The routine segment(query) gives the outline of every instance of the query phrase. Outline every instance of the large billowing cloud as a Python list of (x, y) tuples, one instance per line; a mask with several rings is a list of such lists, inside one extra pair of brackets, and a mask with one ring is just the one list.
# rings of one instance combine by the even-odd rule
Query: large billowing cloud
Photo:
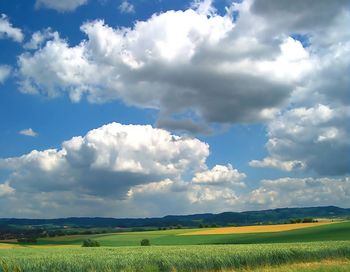
[(184, 173), (205, 169), (205, 161), (208, 154), (208, 145), (195, 139), (174, 136), (165, 130), (155, 129), (150, 126), (124, 125), (112, 123), (91, 131), (83, 137), (75, 137), (63, 143), (61, 150), (52, 149), (41, 151), (33, 151), (23, 156), (0, 160), (0, 167), (13, 171), (7, 181), (16, 191), (31, 191), (48, 192), (57, 190), (64, 191), (73, 189), (81, 193), (93, 195), (104, 195), (119, 198), (126, 194), (129, 188), (134, 185), (158, 181), (167, 178), (178, 178)]
[(62, 12), (71, 11), (73, 11), (80, 6), (85, 4), (89, 1), (87, 0), (62, 0), (56, 1), (58, 0), (36, 0), (36, 7), (44, 7)]
[(8, 17), (4, 14), (1, 14), (0, 21), (0, 39), (7, 38), (9, 38), (17, 42), (22, 42), (24, 38), (24, 36), (21, 29), (13, 26), (12, 25), (9, 21)]
[[(247, 0), (240, 4), (233, 3), (224, 15), (218, 14), (210, 1), (196, 2), (189, 9), (182, 11), (169, 11), (154, 15), (146, 21), (138, 21), (132, 28), (112, 28), (100, 20), (84, 23), (81, 28), (88, 38), (75, 46), (70, 46), (68, 41), (56, 36), (37, 51), (20, 55), (18, 62), (21, 81), (20, 85), (23, 92), (40, 94), (52, 97), (62, 94), (68, 94), (72, 101), (79, 102), (85, 95), (90, 102), (99, 103), (117, 99), (139, 107), (160, 109), (160, 119), (158, 124), (166, 127), (200, 132), (201, 128), (192, 126), (186, 116), (191, 116), (208, 123), (224, 123), (257, 122), (271, 119), (276, 112), (290, 102), (289, 98), (297, 91), (299, 96), (307, 93), (315, 88), (316, 83), (310, 84), (310, 79), (325, 78), (324, 73), (340, 70), (347, 67), (349, 62), (345, 61), (344, 65), (334, 67), (331, 61), (325, 61), (341, 48), (348, 48), (346, 42), (350, 31), (345, 29), (350, 17), (346, 1), (323, 2), (311, 1), (311, 5), (317, 7), (317, 11), (305, 7), (305, 2), (299, 1), (284, 7), (285, 3), (264, 2)], [(330, 92), (333, 82), (337, 80), (333, 77), (320, 84), (325, 92)], [(338, 78), (344, 82), (344, 87), (348, 83), (346, 79)], [(329, 38), (328, 42), (324, 40), (325, 32)], [(297, 16), (290, 16), (300, 9)], [(344, 56), (349, 50), (343, 49)], [(238, 13), (238, 19), (232, 18)], [(304, 48), (303, 43), (309, 44)]]
[(51, 217), (83, 215), (90, 216), (153, 216), (169, 214), (194, 213), (206, 211), (217, 212), (233, 210), (262, 209), (271, 207), (317, 205), (336, 205), (345, 206), (349, 205), (350, 182), (348, 177), (335, 179), (327, 178), (283, 178), (275, 180), (263, 180), (257, 188), (246, 187), (246, 175), (230, 165), (216, 165), (209, 170), (205, 162), (209, 154), (209, 146), (197, 139), (175, 136), (164, 130), (142, 125), (124, 125), (112, 123), (90, 131), (84, 136), (75, 137), (63, 143), (61, 149), (36, 150), (19, 157), (0, 159), (0, 168), (9, 174), (0, 184), (0, 211), (3, 216), (32, 217)]
[[(300, 169), (306, 170), (310, 174), (315, 173), (319, 175), (344, 175), (350, 173), (350, 128), (349, 124), (350, 90), (350, 81), (346, 73), (350, 68), (350, 31), (348, 27), (350, 23), (349, 5), (347, 1), (294, 1), (292, 5), (287, 5), (282, 1), (276, 3), (272, 1), (255, 1), (251, 9), (256, 16), (264, 18), (270, 16), (271, 24), (266, 28), (267, 32), (276, 34), (284, 31), (301, 36), (313, 61), (312, 71), (295, 85), (293, 92), (289, 100), (288, 107), (280, 111), (276, 118), (268, 123), (267, 130), (269, 139), (266, 145), (269, 155), (264, 159), (251, 161), (250, 165), (256, 167), (273, 167), (288, 171)], [(288, 16), (297, 10), (301, 11), (295, 16)], [(271, 16), (273, 10), (275, 15)]]
[[(251, 31), (246, 31), (247, 20), (234, 20), (230, 10), (224, 15), (218, 15), (207, 0), (206, 5), (200, 4), (195, 8), (182, 11), (170, 11), (154, 15), (146, 21), (139, 21), (131, 28), (112, 28), (100, 20), (84, 23), (81, 28), (88, 38), (75, 46), (70, 46), (68, 41), (57, 37), (46, 43), (44, 47), (34, 52), (21, 55), (18, 60), (22, 91), (28, 93), (36, 93), (52, 97), (62, 94), (68, 94), (72, 101), (79, 102), (85, 95), (90, 102), (101, 103), (118, 98), (128, 104), (146, 108), (159, 109), (162, 120), (168, 120), (175, 115), (190, 114), (207, 122), (229, 123), (244, 122), (254, 122), (269, 119), (290, 95), (296, 82), (312, 69), (313, 60), (300, 42), (285, 35), (272, 42), (258, 37)], [(234, 4), (234, 10), (242, 10), (242, 17), (253, 16), (240, 5)], [(251, 19), (249, 28), (254, 27)], [(177, 127), (184, 123), (178, 122)]]
[[(171, 201), (179, 200), (184, 205), (188, 206), (192, 203), (198, 210), (204, 207), (217, 206), (219, 202), (232, 203), (237, 199), (236, 193), (244, 187), (245, 174), (241, 173), (230, 165), (217, 165), (209, 170), (205, 162), (209, 154), (209, 145), (195, 138), (181, 137), (171, 134), (164, 130), (142, 125), (122, 125), (115, 122), (90, 131), (84, 136), (75, 137), (62, 143), (62, 149), (49, 149), (41, 151), (34, 150), (27, 154), (17, 157), (0, 159), (0, 168), (8, 172), (8, 176), (0, 185), (0, 195), (7, 204), (0, 205), (3, 209), (1, 213), (16, 216), (43, 216), (49, 211), (52, 216), (73, 215), (79, 211), (79, 215), (109, 215), (120, 216), (143, 215), (153, 212), (144, 207), (159, 204), (155, 214), (163, 214), (167, 211), (181, 212), (181, 205), (175, 205), (165, 208), (155, 199), (163, 199), (167, 195), (169, 202), (165, 205), (170, 205)], [(143, 199), (146, 206), (141, 208), (134, 205)], [(125, 212), (128, 208), (133, 210)]]

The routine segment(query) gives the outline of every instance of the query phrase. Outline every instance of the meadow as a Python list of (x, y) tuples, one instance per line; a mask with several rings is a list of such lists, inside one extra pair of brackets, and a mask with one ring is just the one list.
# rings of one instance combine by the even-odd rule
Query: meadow
[[(131, 271), (233, 271), (350, 271), (350, 221), (331, 224), (318, 224), (314, 226), (305, 227), (297, 226), (293, 229), (278, 232), (278, 226), (283, 229), (284, 225), (266, 226), (276, 230), (272, 232), (259, 232), (259, 227), (252, 233), (254, 229), (246, 226), (247, 234), (238, 227), (237, 233), (223, 234), (228, 228), (206, 229), (184, 229), (138, 232), (86, 235), (76, 235), (39, 239), (37, 245), (10, 243), (0, 243), (0, 272), (19, 271), (27, 272), (38, 271)], [(82, 241), (87, 238), (94, 239), (102, 245), (98, 248), (81, 248)], [(140, 247), (140, 241), (145, 238), (150, 240), (151, 246)]]
[[(146, 238), (150, 240), (151, 245), (191, 245), (214, 244), (250, 244), (273, 243), (308, 242), (321, 241), (335, 241), (350, 240), (350, 222), (343, 222), (331, 224), (320, 224), (309, 227), (299, 228), (298, 224), (294, 224), (296, 229), (291, 229), (287, 231), (263, 232), (238, 233), (230, 234), (221, 234), (223, 228), (210, 229), (206, 230), (200, 229), (183, 229), (155, 231), (133, 232), (109, 234), (85, 235), (80, 235), (64, 236), (40, 239), (38, 241), (38, 245), (75, 245), (80, 246), (85, 238), (90, 238), (96, 240), (103, 246), (107, 246), (111, 247), (118, 246), (139, 246), (141, 240)], [(218, 234), (207, 234), (197, 235), (201, 231), (210, 231)], [(269, 228), (284, 227), (284, 225), (273, 225), (265, 227)], [(246, 229), (252, 229), (248, 225)], [(236, 228), (240, 230), (241, 226)]]

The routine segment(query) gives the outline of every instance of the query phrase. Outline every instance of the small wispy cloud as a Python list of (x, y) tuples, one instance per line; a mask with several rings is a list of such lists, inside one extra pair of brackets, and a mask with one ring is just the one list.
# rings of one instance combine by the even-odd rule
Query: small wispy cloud
[(80, 6), (87, 4), (88, 0), (58, 0), (60, 1), (54, 0), (36, 0), (35, 7), (38, 8), (44, 7), (49, 9), (53, 9), (60, 12), (71, 12), (73, 11)]
[(31, 137), (35, 137), (38, 136), (38, 133), (33, 130), (32, 128), (27, 128), (29, 129), (24, 129), (20, 131), (19, 130), (19, 134)]
[(16, 42), (22, 42), (24, 38), (24, 36), (22, 30), (19, 28), (13, 27), (9, 20), (9, 19), (6, 14), (1, 14), (0, 17), (0, 39), (7, 38), (9, 38), (15, 41)]
[(0, 83), (2, 83), (10, 76), (11, 72), (11, 67), (7, 65), (0, 65)]
[(122, 13), (135, 13), (135, 9), (133, 4), (130, 3), (126, 0), (124, 0), (119, 6), (119, 11)]

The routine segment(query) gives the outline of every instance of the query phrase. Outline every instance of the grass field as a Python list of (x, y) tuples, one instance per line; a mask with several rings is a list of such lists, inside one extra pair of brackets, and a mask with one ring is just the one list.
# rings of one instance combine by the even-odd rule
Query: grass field
[(145, 238), (149, 239), (152, 245), (189, 245), (212, 244), (249, 244), (272, 243), (306, 242), (317, 241), (331, 241), (350, 240), (350, 222), (342, 222), (342, 223), (319, 225), (313, 227), (296, 229), (292, 230), (276, 232), (256, 233), (223, 234), (207, 235), (183, 235), (194, 231), (190, 229), (170, 230), (159, 231), (133, 232), (114, 234), (82, 235), (68, 236), (63, 236), (51, 238), (40, 239), (37, 245), (81, 245), (84, 239), (89, 238), (99, 241), (102, 246), (138, 246), (141, 240)]
[[(227, 272), (236, 271), (264, 271), (269, 272), (279, 271), (302, 272), (322, 271), (326, 272), (343, 271), (350, 271), (350, 221), (333, 224), (322, 224), (282, 231), (284, 225), (264, 226), (276, 230), (280, 227), (280, 231), (270, 232), (241, 233), (229, 234), (208, 234), (194, 235), (192, 233), (204, 230), (185, 229), (89, 235), (62, 236), (51, 238), (39, 239), (38, 245), (27, 245), (0, 243), (0, 272), (21, 271), (66, 271), (70, 272), (83, 271), (122, 271), (126, 272), (137, 271), (223, 271)], [(98, 240), (102, 247), (98, 248), (81, 248), (82, 241), (87, 238)], [(152, 246), (148, 247), (139, 247), (140, 241), (145, 238), (149, 239)], [(223, 228), (217, 228), (209, 231), (223, 232)], [(244, 227), (250, 232), (258, 228)]]
[(64, 271), (68, 272), (85, 271), (199, 271), (210, 271), (246, 269), (272, 268), (283, 264), (308, 263), (330, 259), (334, 261), (350, 260), (350, 241), (338, 241), (336, 242), (294, 243), (282, 244), (239, 245), (165, 246), (137, 247), (126, 247), (112, 248), (108, 247), (96, 248), (22, 248), (0, 250), (1, 271), (24, 271), (28, 272), (39, 271)]

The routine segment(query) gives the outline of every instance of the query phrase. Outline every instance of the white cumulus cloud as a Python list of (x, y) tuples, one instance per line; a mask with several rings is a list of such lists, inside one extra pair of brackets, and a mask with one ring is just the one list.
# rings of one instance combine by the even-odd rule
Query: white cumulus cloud
[(348, 174), (350, 170), (350, 142), (349, 133), (350, 129), (348, 120), (350, 116), (349, 107), (345, 106), (333, 108), (325, 105), (320, 104), (313, 107), (307, 108), (303, 107), (299, 108), (295, 108), (285, 112), (268, 125), (268, 140), (266, 147), (270, 155), (261, 161), (255, 160), (251, 161), (250, 165), (256, 167), (274, 167), (289, 171), (297, 169), (301, 169), (312, 170), (322, 175), (341, 175)]
[[(210, 1), (206, 1), (196, 7), (181, 11), (169, 11), (154, 15), (145, 21), (137, 21), (132, 28), (112, 28), (100, 20), (84, 23), (81, 28), (88, 38), (75, 46), (70, 46), (68, 41), (58, 38), (48, 42), (41, 50), (23, 54), (19, 58), (18, 64), (22, 91), (28, 93), (36, 93), (52, 97), (62, 94), (68, 94), (72, 101), (79, 102), (85, 95), (90, 102), (101, 103), (112, 100), (123, 100), (126, 104), (146, 108), (159, 109), (162, 120), (169, 120), (176, 114), (184, 114), (189, 113), (206, 122), (228, 123), (261, 121), (273, 117), (272, 113), (284, 103), (292, 92), (295, 82), (300, 80), (300, 73), (307, 74), (313, 62), (310, 56), (299, 42), (285, 36), (273, 43), (256, 37), (245, 28), (246, 20), (234, 22), (230, 12), (224, 15), (217, 14), (214, 9), (209, 8)], [(242, 11), (242, 16), (253, 16), (248, 12)], [(290, 53), (296, 51), (295, 56), (290, 58)], [(236, 9), (242, 9), (241, 5), (235, 5)], [(301, 72), (287, 73), (291, 70)]]
[(260, 208), (295, 207), (305, 207), (316, 206), (335, 205), (343, 207), (348, 207), (350, 204), (350, 178), (347, 177), (333, 179), (331, 178), (283, 178), (272, 180), (261, 180), (261, 187), (257, 188), (247, 195), (244, 201), (253, 209)]
[(0, 168), (9, 174), (0, 186), (0, 192), (6, 199), (0, 198), (0, 211), (4, 214), (10, 214), (18, 216), (41, 216), (51, 210), (51, 216), (73, 215), (77, 212), (81, 215), (103, 215), (126, 216), (157, 215), (205, 209), (219, 210), (225, 205), (233, 206), (238, 200), (238, 194), (244, 187), (243, 181), (247, 176), (230, 165), (217, 165), (209, 170), (205, 162), (209, 154), (209, 145), (197, 139), (173, 135), (162, 129), (157, 129), (147, 125), (126, 125), (111, 123), (90, 131), (86, 135), (74, 137), (62, 143), (61, 149), (35, 150), (18, 157), (0, 159)]
[(57, 39), (60, 37), (59, 36), (58, 32), (54, 32), (50, 29), (52, 28), (48, 28), (42, 31), (37, 31), (32, 34), (31, 40), (24, 44), (24, 46), (23, 46), (25, 49), (34, 50), (41, 48), (45, 41), (53, 39)]
[(221, 184), (244, 186), (244, 183), (241, 181), (247, 177), (244, 173), (240, 173), (237, 169), (233, 169), (232, 165), (228, 164), (227, 166), (223, 165), (216, 165), (210, 170), (205, 171), (196, 173), (192, 180), (193, 183), (201, 184), (214, 185), (223, 185)]
[(150, 126), (124, 125), (112, 123), (90, 131), (84, 136), (75, 137), (63, 143), (61, 149), (52, 149), (41, 151), (33, 151), (20, 157), (0, 159), (0, 167), (13, 171), (8, 178), (7, 182), (18, 191), (25, 190), (40, 192), (63, 191), (76, 190), (77, 192), (96, 196), (103, 195), (122, 199), (131, 186), (141, 184), (159, 181), (165, 178), (178, 178), (183, 174), (201, 170), (206, 167), (205, 161), (209, 153), (207, 144), (193, 138), (186, 138), (172, 135), (165, 130), (155, 129)]

